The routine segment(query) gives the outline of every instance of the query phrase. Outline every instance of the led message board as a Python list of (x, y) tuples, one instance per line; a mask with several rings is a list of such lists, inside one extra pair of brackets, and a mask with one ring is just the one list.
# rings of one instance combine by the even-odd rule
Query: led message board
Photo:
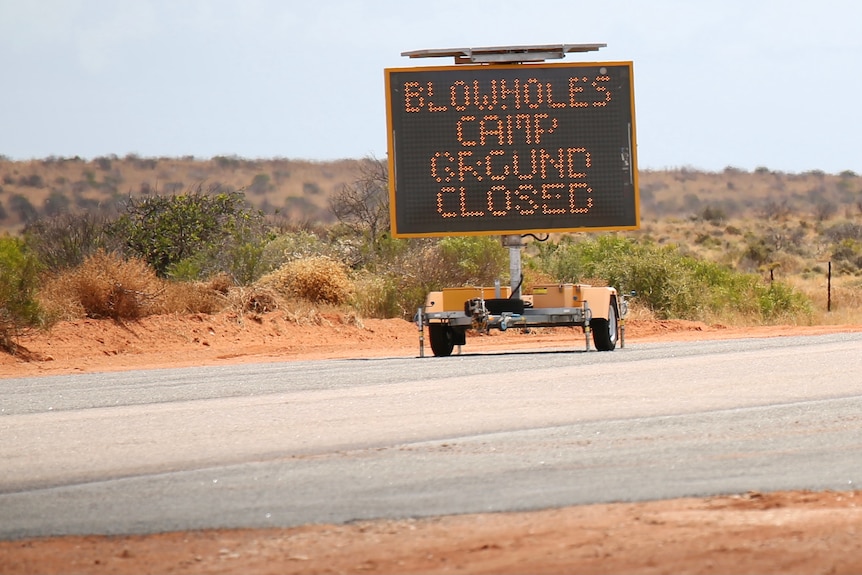
[(395, 237), (533, 233), (537, 232), (636, 229), (639, 224), (632, 62), (594, 63), (495, 65), (399, 68), (385, 70), (390, 179), (390, 205), (392, 232)]

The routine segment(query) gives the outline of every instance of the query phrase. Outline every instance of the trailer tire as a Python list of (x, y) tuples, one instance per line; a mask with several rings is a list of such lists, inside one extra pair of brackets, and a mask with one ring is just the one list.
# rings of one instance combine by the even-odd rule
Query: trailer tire
[(446, 357), (451, 355), (455, 344), (455, 334), (453, 328), (447, 325), (438, 323), (430, 323), (428, 328), (430, 343), (433, 354), (437, 357)]
[(608, 311), (608, 318), (595, 318), (590, 321), (590, 327), (593, 333), (593, 339), (595, 347), (599, 351), (612, 351), (615, 349), (620, 333), (616, 299), (612, 296)]

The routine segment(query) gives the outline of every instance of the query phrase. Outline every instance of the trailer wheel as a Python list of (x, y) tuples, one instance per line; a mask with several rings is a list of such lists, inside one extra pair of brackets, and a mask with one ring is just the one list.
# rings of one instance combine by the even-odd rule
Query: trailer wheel
[(428, 327), (430, 343), (433, 354), (437, 357), (445, 357), (451, 355), (455, 344), (455, 334), (453, 329), (447, 325), (439, 323), (430, 323)]
[(590, 321), (590, 327), (593, 333), (593, 339), (595, 347), (599, 351), (611, 351), (615, 349), (619, 335), (619, 321), (617, 311), (616, 298), (611, 298), (607, 319), (601, 318), (595, 318)]

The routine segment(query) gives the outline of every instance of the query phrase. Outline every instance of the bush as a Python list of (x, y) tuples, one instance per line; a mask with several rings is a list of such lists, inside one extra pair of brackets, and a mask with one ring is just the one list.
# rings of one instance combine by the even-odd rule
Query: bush
[(535, 259), (538, 263), (538, 268), (560, 282), (576, 283), (585, 278), (600, 277), (596, 270), (600, 266), (606, 266), (624, 256), (632, 254), (636, 247), (632, 241), (616, 235), (601, 235), (589, 240), (576, 241), (570, 236), (565, 236), (559, 245), (549, 242), (534, 244), (539, 252)]
[(22, 186), (37, 188), (43, 188), (45, 184), (43, 179), (41, 175), (37, 174), (32, 174), (28, 176), (20, 176), (18, 183), (21, 187)]
[(823, 235), (833, 242), (840, 242), (844, 240), (862, 240), (862, 225), (854, 222), (844, 221), (832, 225), (823, 231)]
[(862, 241), (848, 238), (840, 241), (832, 245), (832, 259), (835, 263), (837, 273), (850, 274), (857, 273), (862, 267)]
[(358, 248), (347, 242), (332, 243), (312, 232), (303, 230), (299, 230), (276, 235), (264, 245), (262, 253), (262, 265), (266, 273), (279, 268), (291, 261), (298, 259), (315, 256), (324, 256), (347, 263), (358, 260)]
[(354, 287), (350, 279), (345, 265), (324, 255), (294, 260), (275, 271), (260, 278), (258, 285), (272, 289), (286, 298), (294, 297), (303, 299), (313, 303), (323, 303), (337, 305), (345, 304), (349, 302), (354, 292)]
[(10, 197), (8, 202), (10, 210), (16, 214), (25, 223), (35, 220), (38, 216), (38, 212), (27, 197), (20, 194), (15, 194)]
[(391, 274), (375, 274), (365, 270), (360, 270), (353, 279), (355, 290), (353, 298), (353, 307), (363, 317), (385, 318), (400, 317), (404, 315), (405, 311), (403, 307), (404, 297), (398, 278)]
[(762, 282), (751, 282), (752, 294), (756, 297), (758, 307), (759, 317), (770, 322), (794, 321), (800, 316), (811, 316), (811, 302), (802, 294), (783, 282), (772, 282), (766, 285)]
[(84, 317), (121, 321), (138, 319), (151, 315), (167, 313), (215, 313), (229, 305), (230, 280), (224, 276), (217, 276), (206, 282), (173, 282), (158, 278), (152, 269), (140, 259), (124, 260), (118, 255), (100, 251), (85, 260), (81, 266), (55, 274), (44, 283), (39, 295), (46, 314), (54, 320), (75, 320)]
[(160, 303), (156, 308), (162, 307), (165, 313), (195, 313), (212, 314), (223, 310), (231, 303), (229, 296), (233, 282), (227, 275), (217, 275), (205, 282), (179, 282), (167, 281), (164, 285), (164, 297), (159, 298)]
[(466, 285), (493, 285), (494, 280), (508, 281), (508, 253), (497, 237), (452, 237), (439, 240), (423, 239), (399, 239), (383, 236), (377, 242), (374, 258), (354, 274), (355, 290), (353, 305), (360, 314), (384, 318), (392, 317), (411, 318), (424, 303), (428, 292), (439, 290), (445, 287), (456, 287)]
[(160, 277), (168, 277), (178, 270), (182, 273), (182, 279), (196, 279), (187, 275), (193, 272), (203, 278), (221, 272), (231, 273), (238, 283), (248, 283), (262, 273), (258, 265), (261, 261), (262, 247), (268, 236), (264, 228), (262, 214), (249, 208), (241, 192), (219, 193), (213, 189), (209, 195), (199, 188), (184, 195), (170, 196), (151, 196), (142, 200), (130, 199), (126, 211), (112, 227), (111, 232), (125, 239), (126, 248), (130, 256), (142, 259), (150, 265)]
[(70, 319), (84, 315), (91, 318), (108, 318), (116, 320), (130, 320), (165, 311), (165, 307), (160, 298), (165, 289), (165, 284), (144, 261), (139, 259), (125, 260), (116, 254), (100, 251), (86, 259), (81, 266), (58, 275), (46, 285), (44, 296), (46, 305), (53, 314), (63, 319)]
[(442, 260), (438, 241), (427, 239), (400, 239), (385, 237), (378, 242), (377, 257), (354, 273), (355, 292), (353, 304), (360, 314), (380, 318), (398, 317), (408, 319), (416, 313), (417, 308), (423, 305), (428, 292), (438, 290), (447, 285), (455, 285), (446, 266)]
[(716, 225), (720, 225), (727, 220), (727, 212), (720, 206), (707, 205), (701, 212), (699, 216), (702, 220)]
[(508, 276), (508, 251), (502, 245), (498, 237), (486, 236), (469, 236), (467, 237), (450, 237), (441, 239), (438, 244), (439, 260), (437, 273), (443, 276), (446, 283), (451, 286), (472, 285), (493, 285), (494, 280), (499, 279), (504, 275)]
[(16, 339), (23, 330), (39, 325), (41, 318), (41, 310), (36, 297), (39, 269), (37, 260), (20, 239), (9, 237), (0, 237), (0, 349), (14, 352)]
[(104, 216), (97, 213), (85, 212), (81, 213), (67, 213), (48, 218), (40, 218), (28, 224), (24, 229), (23, 233), (27, 243), (38, 257), (41, 263), (50, 271), (59, 271), (81, 265), (87, 257), (94, 255), (99, 250), (111, 251), (112, 240), (106, 232), (110, 221)]
[(271, 269), (264, 257), (266, 238), (270, 236), (259, 226), (245, 222), (240, 222), (230, 235), (223, 238), (218, 248), (208, 248), (198, 252), (192, 256), (175, 263), (168, 268), (166, 275), (174, 280), (189, 282), (220, 275), (229, 277), (234, 285), (250, 285), (267, 271)]
[(260, 195), (265, 194), (273, 188), (269, 174), (262, 173), (255, 175), (250, 186), (249, 185), (248, 191), (256, 195)]
[(716, 263), (703, 261), (681, 253), (678, 247), (635, 242), (617, 235), (603, 235), (592, 239), (542, 247), (537, 258), (541, 268), (560, 281), (577, 283), (587, 278), (600, 278), (623, 292), (636, 290), (639, 301), (661, 319), (673, 318), (709, 321), (719, 319), (731, 320), (742, 317), (747, 320), (768, 321), (806, 316), (810, 313), (810, 304), (804, 296), (780, 282), (764, 283), (758, 275), (742, 274)]

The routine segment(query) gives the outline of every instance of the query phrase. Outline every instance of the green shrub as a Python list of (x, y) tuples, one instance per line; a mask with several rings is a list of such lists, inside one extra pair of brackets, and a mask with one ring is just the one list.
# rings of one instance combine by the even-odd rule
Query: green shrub
[(221, 192), (204, 193), (200, 188), (183, 195), (161, 195), (129, 200), (126, 211), (111, 228), (112, 233), (125, 239), (125, 245), (129, 255), (143, 259), (162, 277), (169, 277), (175, 270), (186, 279), (194, 279), (185, 276), (193, 270), (204, 276), (225, 272), (230, 273), (238, 284), (250, 283), (262, 273), (262, 246), (269, 237), (264, 225), (263, 214), (248, 207), (241, 192)]
[(41, 309), (36, 298), (38, 286), (39, 266), (37, 260), (20, 238), (0, 237), (0, 349), (12, 352), (15, 348), (15, 340), (23, 330), (39, 325), (41, 318)]
[(439, 259), (437, 272), (438, 276), (442, 276), (447, 285), (455, 286), (468, 285), (493, 285), (494, 279), (500, 279), (504, 274), (508, 277), (508, 266), (509, 258), (507, 249), (503, 247), (498, 237), (486, 236), (466, 236), (462, 237), (449, 237), (441, 239), (438, 244)]
[(264, 271), (263, 253), (264, 243), (263, 237), (257, 237), (252, 233), (242, 232), (227, 237), (220, 251), (216, 251), (212, 260), (213, 265), (204, 268), (205, 274), (198, 277), (207, 277), (215, 273), (223, 272), (229, 274), (237, 285), (248, 285), (252, 283), (262, 275)]
[(404, 315), (405, 311), (403, 307), (404, 294), (397, 277), (391, 274), (375, 274), (365, 270), (360, 270), (353, 278), (355, 289), (352, 302), (354, 309), (363, 317), (383, 318), (400, 317)]
[(378, 243), (376, 257), (354, 272), (356, 291), (353, 304), (361, 315), (383, 318), (397, 317), (409, 319), (416, 313), (417, 308), (423, 305), (428, 292), (439, 289), (447, 285), (459, 285), (442, 260), (438, 241), (430, 239), (399, 239), (384, 236)]
[(781, 282), (766, 283), (757, 275), (739, 273), (717, 263), (700, 260), (684, 254), (675, 246), (660, 246), (650, 242), (639, 243), (618, 235), (603, 235), (578, 241), (567, 240), (558, 245), (542, 246), (536, 258), (538, 267), (559, 281), (576, 283), (599, 278), (623, 292), (636, 291), (640, 302), (661, 319), (674, 318), (706, 321), (739, 318), (763, 322), (807, 316), (810, 312), (810, 304), (804, 296)]
[(324, 256), (350, 264), (358, 259), (357, 255), (358, 247), (347, 241), (331, 242), (315, 233), (304, 230), (298, 230), (273, 236), (263, 247), (261, 256), (262, 260), (262, 266), (266, 273), (279, 268), (291, 261), (302, 258), (314, 256)]
[(375, 258), (365, 260), (365, 265), (355, 272), (356, 292), (353, 298), (353, 305), (360, 314), (375, 317), (393, 317), (412, 318), (418, 308), (423, 305), (428, 292), (450, 287), (469, 285), (493, 285), (494, 280), (501, 279), (504, 283), (508, 281), (508, 253), (497, 237), (451, 237), (438, 240), (424, 239), (395, 239), (387, 235), (379, 238), (375, 248)]
[(197, 280), (205, 275), (204, 268), (206, 262), (206, 258), (200, 255), (196, 255), (182, 260), (171, 265), (167, 271), (166, 275), (175, 282), (192, 282)]
[(795, 321), (800, 316), (809, 317), (811, 313), (811, 302), (802, 294), (783, 282), (772, 282), (765, 286), (763, 282), (755, 282), (752, 286), (752, 291), (757, 297), (759, 316), (764, 320), (771, 322)]

